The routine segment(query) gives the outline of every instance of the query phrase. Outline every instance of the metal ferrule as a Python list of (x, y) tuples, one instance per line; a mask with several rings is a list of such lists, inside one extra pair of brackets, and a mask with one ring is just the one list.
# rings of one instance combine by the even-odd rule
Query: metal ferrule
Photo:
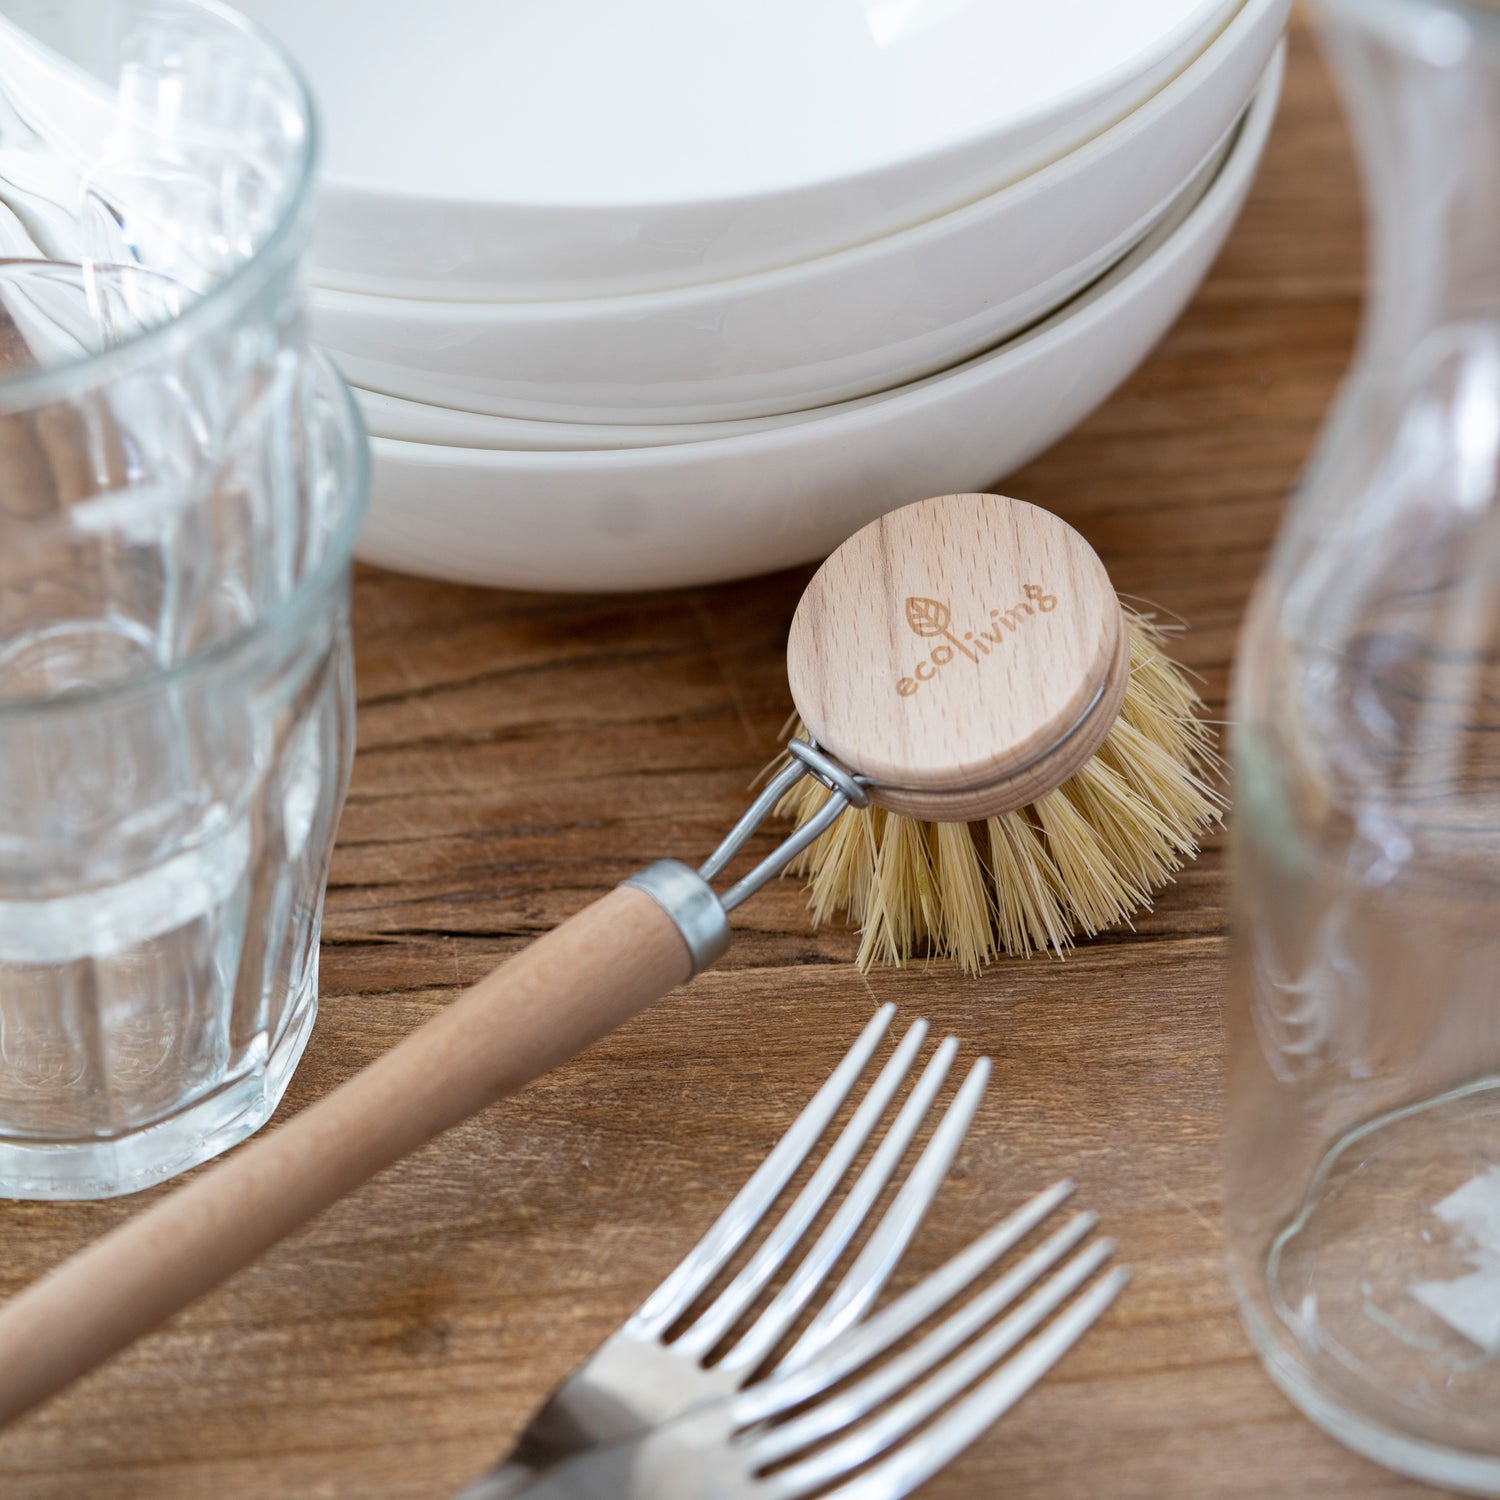
[(694, 976), (712, 965), (728, 949), (730, 930), (726, 912), (715, 892), (703, 878), (689, 866), (677, 860), (663, 859), (653, 863), (622, 882), (647, 894), (673, 919), (691, 954)]
[[(769, 782), (698, 872), (676, 860), (659, 860), (622, 882), (646, 893), (673, 919), (692, 956), (694, 976), (715, 962), (728, 947), (730, 936), (727, 914), (783, 870), (837, 820), (846, 808), (868, 806), (865, 782), (806, 740), (793, 740), (787, 747), (793, 761)], [(786, 794), (809, 774), (828, 788), (831, 795), (818, 812), (720, 896), (709, 883), (724, 870)]]

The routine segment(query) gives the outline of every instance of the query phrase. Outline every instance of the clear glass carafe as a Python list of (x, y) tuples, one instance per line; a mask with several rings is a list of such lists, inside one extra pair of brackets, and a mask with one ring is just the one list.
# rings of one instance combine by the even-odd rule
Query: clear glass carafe
[(1320, 0), (1326, 43), (1355, 129), (1371, 211), (1371, 294), (1358, 357), (1254, 599), (1241, 642), (1234, 701), (1234, 971), (1230, 1032), (1225, 1205), (1229, 1263), (1246, 1324), (1272, 1376), (1305, 1412), (1342, 1440), (1391, 1467), (1456, 1488), (1500, 1496), (1500, 9), (1430, 0)]

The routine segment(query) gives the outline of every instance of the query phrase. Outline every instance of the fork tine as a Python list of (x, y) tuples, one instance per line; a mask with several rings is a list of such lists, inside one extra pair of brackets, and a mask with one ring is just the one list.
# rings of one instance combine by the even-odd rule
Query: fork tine
[(747, 1371), (759, 1364), (777, 1344), (825, 1280), (900, 1163), (946, 1077), (959, 1044), (951, 1035), (940, 1044), (872, 1157), (832, 1219), (774, 1299), (720, 1363), (725, 1371)]
[[(1020, 1399), (1100, 1317), (1130, 1280), (1128, 1268), (1118, 1268), (1097, 1279), (1041, 1333), (954, 1406), (952, 1410), (872, 1470), (828, 1493), (825, 1500), (899, 1500), (948, 1462)], [(763, 1481), (761, 1492), (778, 1500), (797, 1500), (873, 1457), (929, 1417), (1000, 1359), (1009, 1347), (1001, 1335), (1023, 1310), (919, 1387), (907, 1399), (842, 1443)], [(1029, 1301), (1044, 1297), (1046, 1288)]]
[[(767, 1466), (853, 1425), (888, 1400), (913, 1385), (988, 1324), (1028, 1286), (1066, 1254), (1090, 1231), (1097, 1218), (1082, 1213), (1008, 1274), (954, 1314), (921, 1341), (850, 1388), (822, 1402), (794, 1420), (767, 1431), (753, 1442), (756, 1465)], [(1105, 1238), (1078, 1256), (1004, 1325), (1003, 1334), (986, 1342), (987, 1357), (968, 1374), (971, 1381), (1015, 1346), (1104, 1264), (1113, 1252), (1113, 1242)], [(949, 1393), (954, 1396), (963, 1388), (961, 1382)]]
[(656, 1338), (680, 1316), (742, 1244), (823, 1133), (873, 1054), (896, 1011), (894, 1004), (880, 1007), (832, 1074), (707, 1233), (633, 1315), (624, 1331), (637, 1338)]
[(887, 1211), (840, 1284), (776, 1368), (779, 1375), (806, 1363), (863, 1315), (890, 1276), (943, 1181), (981, 1101), (991, 1071), (988, 1057), (977, 1059), (936, 1130)]
[(776, 1379), (769, 1379), (746, 1389), (735, 1401), (736, 1416), (745, 1427), (805, 1402), (870, 1362), (960, 1294), (973, 1281), (1022, 1240), (1071, 1195), (1076, 1184), (1065, 1178), (1037, 1195), (887, 1307), (847, 1333), (807, 1364)]
[(707, 1355), (770, 1280), (812, 1224), (882, 1116), (911, 1067), (928, 1029), (926, 1021), (918, 1020), (911, 1027), (802, 1191), (739, 1274), (694, 1324), (672, 1343), (673, 1351), (684, 1356)]

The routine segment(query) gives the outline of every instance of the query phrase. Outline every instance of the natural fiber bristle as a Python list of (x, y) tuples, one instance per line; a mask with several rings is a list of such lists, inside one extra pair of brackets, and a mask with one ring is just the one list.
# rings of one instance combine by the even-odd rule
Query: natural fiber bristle
[[(858, 964), (903, 963), (920, 952), (949, 957), (972, 973), (1002, 953), (1020, 955), (1068, 948), (1077, 936), (1129, 921), (1197, 850), (1199, 836), (1222, 816), (1223, 799), (1210, 782), (1222, 770), (1198, 711), (1202, 705), (1186, 674), (1163, 650), (1170, 628), (1126, 608), (1131, 676), (1121, 713), (1102, 747), (1072, 779), (1028, 807), (972, 824), (925, 823), (876, 808), (847, 812), (791, 866), (791, 873), (807, 875), (815, 925), (844, 910), (862, 928)], [(822, 784), (808, 777), (784, 799), (778, 811), (802, 825), (829, 796)]]

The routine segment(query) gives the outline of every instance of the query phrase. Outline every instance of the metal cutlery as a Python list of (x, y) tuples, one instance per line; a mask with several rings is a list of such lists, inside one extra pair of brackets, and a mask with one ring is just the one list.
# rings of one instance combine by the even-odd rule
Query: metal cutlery
[[(893, 1340), (875, 1322), (847, 1334), (806, 1365), (688, 1414), (631, 1442), (590, 1449), (529, 1480), (514, 1483), (497, 1474), (465, 1490), (458, 1500), (780, 1500), (902, 1500), (961, 1452), (1033, 1387), (1109, 1307), (1130, 1279), (1125, 1267), (1096, 1276), (1115, 1247), (1105, 1238), (1075, 1256), (1004, 1320), (955, 1354), (1014, 1294), (1021, 1267), (937, 1327), (919, 1343), (849, 1387), (806, 1406), (812, 1391), (824, 1393), (883, 1353)], [(1053, 1250), (1055, 1240), (1082, 1238), (1069, 1224), (1032, 1258)], [(948, 1293), (924, 1283), (915, 1292), (941, 1298)], [(768, 1422), (798, 1406), (804, 1410), (777, 1426)]]
[[(884, 1006), (802, 1113), (707, 1234), (622, 1328), (561, 1385), (529, 1423), (512, 1453), (462, 1498), (490, 1500), (528, 1493), (549, 1473), (558, 1482), (615, 1484), (597, 1493), (626, 1494), (623, 1476), (641, 1465), (674, 1467), (676, 1447), (712, 1457), (734, 1437), (733, 1452), (751, 1464), (743, 1482), (755, 1487), (754, 1468), (789, 1455), (821, 1426), (825, 1437), (856, 1418), (850, 1400), (884, 1401), (953, 1351), (1083, 1241), (1097, 1221), (1081, 1213), (922, 1342), (795, 1422), (755, 1435), (756, 1426), (850, 1377), (938, 1312), (1045, 1220), (1072, 1192), (1073, 1184), (1059, 1181), (986, 1233), (934, 1275), (861, 1323), (897, 1264), (953, 1161), (980, 1101), (990, 1071), (986, 1058), (974, 1063), (904, 1181), (837, 1285), (769, 1371), (768, 1361), (812, 1303), (871, 1213), (932, 1108), (958, 1049), (952, 1036), (939, 1044), (830, 1219), (747, 1330), (733, 1338), (735, 1327), (781, 1271), (850, 1171), (913, 1068), (928, 1029), (920, 1020), (908, 1029), (796, 1196), (728, 1284), (682, 1328), (678, 1325), (756, 1230), (851, 1094), (890, 1024), (895, 1007)], [(1103, 1240), (1079, 1256), (982, 1342), (994, 1362), (1106, 1259), (1112, 1246)], [(904, 1409), (933, 1401), (975, 1357), (970, 1350), (906, 1398)], [(784, 1488), (725, 1490), (725, 1495), (801, 1495)], [(1100, 1311), (1123, 1285), (1117, 1272), (1106, 1280)], [(598, 1451), (601, 1466), (577, 1467), (579, 1455)], [(977, 1392), (962, 1409), (990, 1411), (994, 1395), (976, 1407)]]

